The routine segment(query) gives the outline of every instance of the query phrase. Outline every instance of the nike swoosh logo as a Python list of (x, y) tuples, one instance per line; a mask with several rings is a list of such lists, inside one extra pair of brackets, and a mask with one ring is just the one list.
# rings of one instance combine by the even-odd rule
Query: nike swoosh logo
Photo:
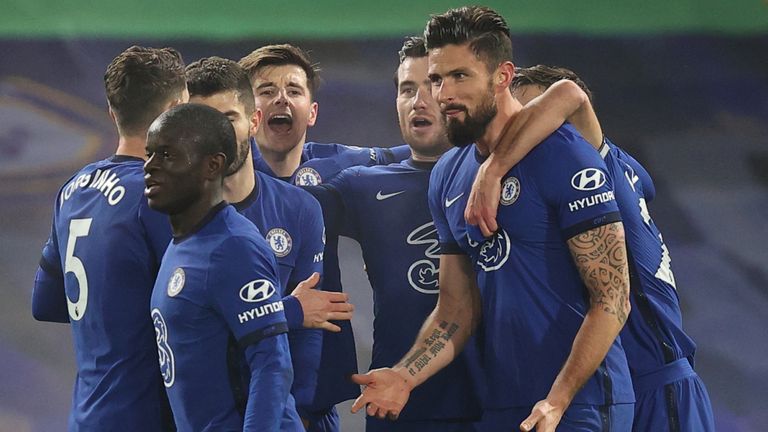
[(447, 208), (449, 207), (458, 200), (465, 194), (463, 193), (459, 194), (459, 195), (452, 199), (446, 199), (445, 203), (445, 207)]
[(401, 191), (387, 194), (382, 194), (382, 191), (378, 191), (377, 196), (376, 194), (376, 199), (380, 201), (399, 195), (405, 192), (405, 190)]

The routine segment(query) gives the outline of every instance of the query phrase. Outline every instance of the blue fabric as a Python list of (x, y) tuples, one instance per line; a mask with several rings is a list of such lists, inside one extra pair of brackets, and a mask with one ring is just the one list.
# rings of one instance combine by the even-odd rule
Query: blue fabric
[[(372, 286), (374, 299), (373, 348), (370, 369), (391, 366), (400, 360), (410, 349), (428, 315), (434, 310), (438, 296), (439, 246), (436, 231), (428, 209), (427, 194), (430, 173), (435, 163), (419, 163), (409, 159), (400, 163), (383, 166), (349, 168), (324, 185), (313, 189), (325, 207), (333, 206), (333, 197), (338, 197), (339, 218), (344, 226), (341, 231), (360, 243), (368, 277)], [(481, 373), (475, 365), (478, 361), (474, 342), (470, 341), (464, 351), (451, 363), (411, 392), (408, 402), (395, 424), (417, 420), (450, 419), (471, 419), (479, 416), (480, 406), (478, 384)]]
[[(298, 421), (289, 391), (293, 377), (286, 333), (288, 329), (282, 309), (278, 271), (274, 254), (256, 227), (231, 206), (221, 204), (212, 210), (194, 231), (181, 238), (173, 239), (163, 259), (151, 299), (151, 315), (155, 326), (157, 346), (160, 356), (160, 367), (178, 430), (237, 430), (243, 427), (244, 418), (251, 431), (276, 430), (287, 413)], [(241, 368), (246, 365), (249, 369), (247, 389), (240, 388)]]
[[(557, 428), (557, 432), (629, 432), (632, 428), (634, 404), (593, 405), (572, 404), (565, 412)], [(486, 410), (483, 415), (483, 419), (475, 425), (475, 432), (507, 432), (519, 430), (519, 426), (531, 413), (533, 406), (519, 407), (502, 410)], [(644, 429), (645, 432), (655, 432), (657, 429)]]
[[(433, 170), (430, 182), (429, 203), (441, 245), (457, 244), (473, 263), (482, 300), (483, 321), (476, 332), (489, 391), (485, 408), (494, 409), (532, 405), (545, 397), (571, 350), (574, 338), (589, 307), (588, 295), (565, 241), (571, 236), (620, 219), (611, 181), (606, 175), (606, 167), (599, 155), (571, 126), (565, 124), (533, 150), (502, 179), (502, 199), (497, 218), (500, 228), (490, 239), (484, 239), (468, 227), (464, 219), (464, 211), (475, 175), (482, 160), (473, 145), (444, 154)], [(624, 352), (618, 340), (613, 343), (601, 365), (574, 397), (574, 403), (594, 405), (635, 402)]]
[(633, 430), (637, 432), (653, 431), (666, 432), (715, 432), (713, 411), (710, 399), (706, 388), (700, 378), (692, 369), (687, 359), (681, 359), (654, 371), (639, 377), (635, 383), (637, 400), (635, 408), (635, 417)]
[(151, 293), (162, 252), (170, 239), (170, 227), (166, 217), (150, 210), (143, 195), (144, 185), (143, 159), (124, 156), (115, 156), (84, 167), (66, 182), (57, 195), (50, 237), (44, 248), (33, 291), (33, 314), (37, 319), (71, 323), (77, 370), (68, 430), (135, 430), (158, 431), (169, 428), (170, 412), (159, 372), (155, 334), (148, 311)]

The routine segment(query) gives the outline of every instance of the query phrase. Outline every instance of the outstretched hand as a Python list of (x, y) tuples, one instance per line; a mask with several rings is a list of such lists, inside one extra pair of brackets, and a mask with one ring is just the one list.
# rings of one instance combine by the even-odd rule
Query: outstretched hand
[(298, 284), (291, 294), (298, 300), (302, 308), (304, 317), (303, 326), (306, 328), (318, 328), (333, 332), (340, 332), (342, 328), (330, 322), (330, 320), (350, 320), (352, 317), (354, 306), (348, 302), (348, 295), (345, 293), (324, 291), (315, 289), (320, 279), (319, 273), (313, 273), (312, 276)]
[(404, 377), (390, 367), (372, 370), (365, 374), (356, 374), (352, 375), (353, 382), (365, 386), (363, 392), (354, 402), (351, 409), (353, 414), (365, 406), (367, 415), (383, 419), (396, 420), (408, 400), (412, 388)]

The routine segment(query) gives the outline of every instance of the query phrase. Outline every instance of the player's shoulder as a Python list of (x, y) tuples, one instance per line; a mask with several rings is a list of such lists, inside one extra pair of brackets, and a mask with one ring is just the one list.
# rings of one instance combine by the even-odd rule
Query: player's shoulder
[[(267, 247), (263, 237), (256, 225), (246, 217), (241, 214), (231, 205), (226, 205), (215, 218), (211, 229), (214, 238), (213, 242), (213, 246), (218, 249), (225, 249), (230, 246), (241, 245), (254, 245)], [(217, 224), (216, 219), (220, 220)]]
[(454, 147), (442, 155), (432, 170), (431, 178), (435, 178), (444, 177), (454, 170), (468, 157), (474, 157), (477, 148), (473, 145), (462, 147)]
[(356, 146), (337, 143), (329, 143), (307, 142), (304, 145), (304, 150), (310, 159), (330, 157), (337, 155), (352, 154), (370, 154), (372, 149)]
[(539, 148), (550, 151), (573, 151), (574, 144), (578, 144), (576, 148), (592, 148), (591, 146), (579, 133), (571, 124), (566, 122), (562, 125), (546, 138), (542, 142), (537, 148)]
[(542, 165), (551, 168), (560, 164), (565, 164), (575, 158), (581, 160), (585, 158), (591, 160), (597, 161), (601, 157), (594, 149), (578, 132), (570, 123), (564, 123), (537, 146), (521, 161), (521, 165), (533, 166), (538, 167)]
[(302, 188), (281, 180), (272, 177), (264, 173), (257, 171), (256, 174), (259, 180), (259, 185), (262, 189), (263, 194), (269, 193), (278, 198), (278, 202), (282, 203), (289, 208), (296, 209), (314, 208), (319, 206), (315, 198), (308, 192)]

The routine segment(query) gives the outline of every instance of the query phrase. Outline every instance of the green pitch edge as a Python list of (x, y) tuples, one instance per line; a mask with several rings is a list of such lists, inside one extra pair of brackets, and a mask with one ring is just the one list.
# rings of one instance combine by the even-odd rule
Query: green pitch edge
[[(323, 38), (398, 37), (421, 32), (428, 16), (464, 4), (460, 2), (429, 0), (363, 0), (353, 1), (331, 0), (101, 0), (4, 0), (0, 20), (0, 37), (124, 37), (227, 39), (258, 38)], [(514, 33), (570, 33), (602, 35), (684, 33), (768, 34), (768, 0), (492, 0), (483, 3), (503, 13)]]

